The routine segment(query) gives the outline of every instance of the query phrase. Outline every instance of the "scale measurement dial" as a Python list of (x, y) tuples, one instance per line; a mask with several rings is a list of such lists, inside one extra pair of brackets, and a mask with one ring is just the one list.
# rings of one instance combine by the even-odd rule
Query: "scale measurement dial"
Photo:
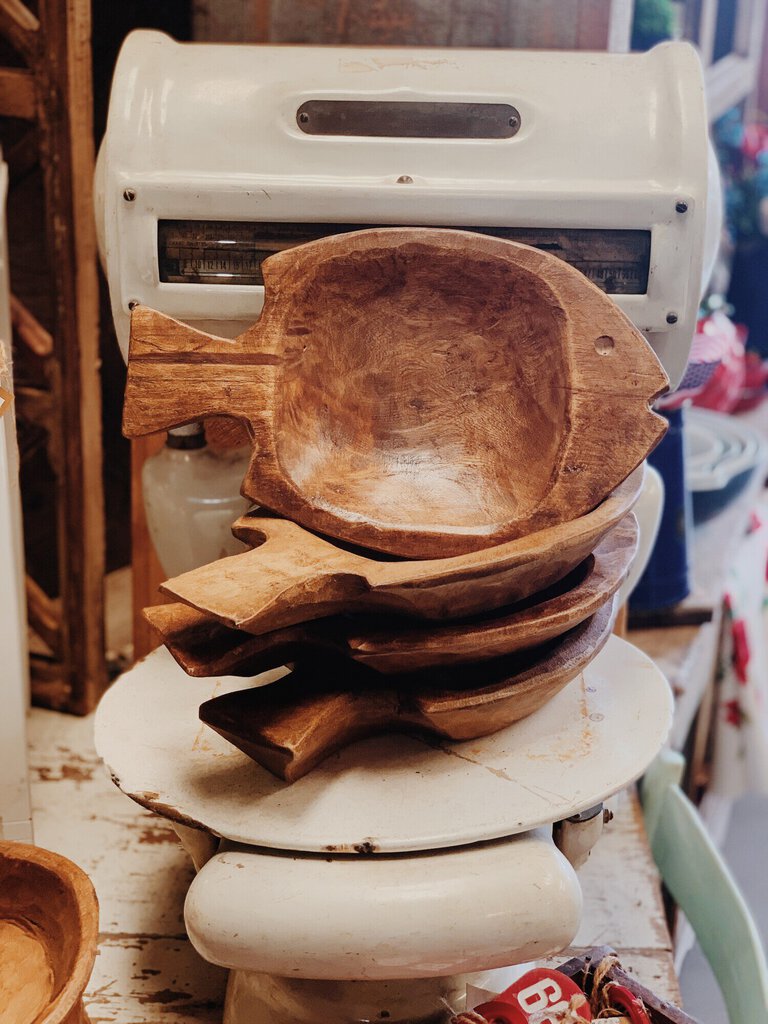
[[(160, 281), (164, 283), (255, 286), (263, 285), (262, 262), (276, 252), (327, 236), (383, 226), (373, 224), (188, 220), (158, 220), (158, 254)], [(617, 229), (485, 227), (453, 225), (441, 225), (520, 242), (551, 253), (572, 265), (607, 294), (643, 294), (647, 292), (650, 262), (651, 234), (649, 230)]]

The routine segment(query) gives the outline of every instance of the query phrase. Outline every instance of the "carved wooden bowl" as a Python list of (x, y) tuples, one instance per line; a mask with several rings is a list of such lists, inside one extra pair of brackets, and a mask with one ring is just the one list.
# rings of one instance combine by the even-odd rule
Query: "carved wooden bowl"
[(82, 1002), (82, 996), (91, 974), (96, 955), (98, 928), (98, 903), (91, 882), (81, 869), (65, 858), (42, 849), (17, 842), (0, 842), (0, 1020), (5, 1024), (89, 1024)]
[(352, 662), (314, 660), (298, 664), (289, 676), (266, 686), (235, 691), (207, 701), (200, 706), (200, 719), (274, 774), (290, 783), (301, 777), (331, 753), (361, 738), (388, 732), (413, 732), (446, 740), (466, 740), (494, 733), (535, 712), (582, 672), (603, 647), (612, 631), (615, 597), (590, 618), (548, 644), (479, 664), (429, 670), (386, 679)]
[(425, 625), (397, 617), (365, 616), (334, 616), (256, 635), (228, 628), (206, 614), (179, 603), (166, 604), (147, 609), (144, 613), (180, 666), (192, 677), (228, 675), (252, 676), (314, 653), (341, 656), (387, 675), (447, 665), (482, 662), (536, 646), (560, 636), (597, 612), (620, 588), (637, 548), (637, 523), (631, 512), (580, 566), (549, 589), (513, 606), (470, 619)]
[(493, 548), (445, 559), (400, 561), (353, 550), (316, 535), (291, 522), (257, 512), (238, 519), (232, 532), (255, 549), (208, 564), (165, 582), (160, 589), (170, 597), (200, 611), (229, 627), (257, 634), (338, 613), (388, 612), (425, 620), (448, 620), (487, 612), (527, 598), (559, 581), (581, 563), (633, 507), (642, 488), (643, 470), (638, 469), (590, 514)]
[(441, 558), (483, 549), (574, 519), (595, 508), (642, 461), (663, 435), (666, 423), (649, 406), (669, 383), (650, 346), (613, 302), (578, 271), (550, 254), (513, 242), (467, 232), (428, 228), (383, 228), (329, 237), (274, 255), (264, 263), (266, 302), (260, 321), (234, 341), (213, 337), (141, 306), (133, 311), (124, 421), (126, 435), (137, 436), (213, 415), (234, 415), (248, 422), (255, 452), (242, 487), (245, 496), (312, 530), (374, 550), (412, 558)]

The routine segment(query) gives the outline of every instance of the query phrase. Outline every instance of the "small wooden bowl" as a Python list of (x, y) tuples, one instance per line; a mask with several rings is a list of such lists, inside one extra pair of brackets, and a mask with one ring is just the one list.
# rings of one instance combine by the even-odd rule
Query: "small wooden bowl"
[(82, 870), (66, 858), (37, 847), (16, 842), (0, 842), (0, 1020), (5, 1024), (90, 1024), (81, 999), (90, 978), (96, 956), (98, 929), (98, 902), (91, 882)]

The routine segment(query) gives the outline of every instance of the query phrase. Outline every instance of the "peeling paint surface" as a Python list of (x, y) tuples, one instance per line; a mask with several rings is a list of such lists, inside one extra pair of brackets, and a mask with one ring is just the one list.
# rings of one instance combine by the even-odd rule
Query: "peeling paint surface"
[(221, 1024), (226, 972), (201, 960), (187, 939), (183, 919), (183, 901), (194, 872), (169, 823), (130, 801), (113, 784), (92, 745), (93, 721), (34, 708), (30, 718), (30, 773), (36, 843), (71, 858), (89, 874), (96, 888), (100, 906), (99, 952), (85, 999), (91, 1024)]

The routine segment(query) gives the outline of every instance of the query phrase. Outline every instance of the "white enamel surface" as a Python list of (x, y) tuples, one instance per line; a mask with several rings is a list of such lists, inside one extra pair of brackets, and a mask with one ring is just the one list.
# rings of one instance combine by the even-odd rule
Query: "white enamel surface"
[[(2, 670), (0, 674), (0, 839), (32, 842), (32, 829), (27, 764), (26, 711), (29, 704), (26, 607), (23, 587), (24, 569), (19, 475), (19, 460), (15, 429), (14, 410), (11, 405), (0, 419), (0, 567), (0, 651), (2, 655)], [(5, 208), (8, 174), (7, 167), (0, 157), (0, 361), (11, 369), (11, 329)], [(0, 384), (8, 384), (4, 374), (0, 372)]]
[[(661, 747), (671, 726), (672, 698), (667, 681), (651, 660), (627, 642), (613, 636), (589, 668), (535, 714), (494, 735), (461, 743), (429, 743), (413, 737), (394, 735), (361, 741), (334, 755), (292, 786), (280, 781), (198, 721), (198, 706), (204, 700), (249, 685), (249, 681), (234, 677), (195, 679), (187, 676), (162, 647), (122, 676), (106, 693), (96, 714), (96, 747), (122, 791), (166, 817), (199, 826), (234, 841), (286, 850), (356, 852), (355, 847), (382, 853), (446, 847), (521, 833), (591, 807), (640, 776)], [(250, 682), (257, 685), (279, 677), (280, 669)]]
[(554, 953), (570, 943), (578, 928), (582, 907), (581, 892), (574, 870), (552, 842), (551, 830), (539, 829), (522, 836), (464, 848), (399, 857), (354, 857), (290, 856), (236, 846), (224, 849), (207, 863), (193, 881), (184, 906), (188, 936), (204, 958), (222, 966), (316, 979), (376, 979), (438, 976), (500, 967)]
[[(647, 229), (653, 233), (648, 294), (615, 297), (617, 303), (647, 336), (675, 384), (683, 372), (694, 331), (701, 282), (708, 201), (707, 125), (701, 68), (694, 50), (687, 43), (665, 43), (646, 54), (309, 47), (178, 44), (156, 31), (131, 33), (118, 58), (112, 89), (107, 131), (98, 162), (95, 198), (101, 253), (108, 277), (117, 332), (123, 352), (127, 352), (129, 302), (136, 301), (230, 337), (257, 318), (263, 299), (262, 287), (170, 284), (158, 280), (157, 219), (212, 219), (474, 226), (615, 228)], [(300, 103), (317, 98), (509, 102), (521, 112), (521, 129), (513, 138), (500, 140), (408, 139), (306, 136), (294, 118)], [(126, 188), (136, 193), (132, 203), (122, 198)], [(686, 213), (675, 212), (678, 201), (688, 204)]]
[(628, 574), (618, 593), (617, 606), (621, 606), (628, 599), (645, 570), (656, 541), (662, 516), (664, 500), (664, 485), (662, 477), (656, 469), (646, 462), (642, 489), (637, 502), (633, 509), (638, 522), (638, 548)]

